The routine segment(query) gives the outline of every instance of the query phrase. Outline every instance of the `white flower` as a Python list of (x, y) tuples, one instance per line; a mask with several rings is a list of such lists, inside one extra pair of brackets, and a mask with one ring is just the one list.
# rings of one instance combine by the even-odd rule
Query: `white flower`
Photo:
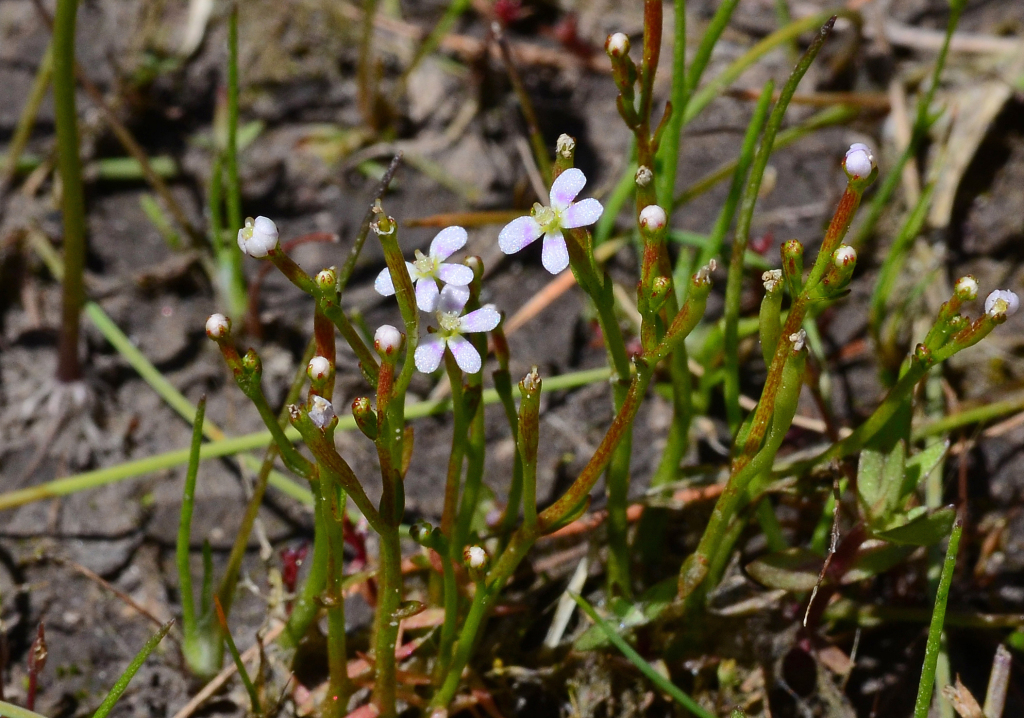
[(539, 238), (544, 237), (542, 256), (543, 267), (553, 274), (558, 274), (569, 266), (569, 257), (564, 237), (561, 230), (581, 227), (594, 224), (600, 217), (604, 209), (598, 200), (590, 198), (577, 202), (572, 202), (587, 183), (582, 171), (572, 167), (559, 175), (550, 188), (550, 205), (546, 207), (536, 203), (530, 216), (517, 218), (503, 228), (499, 235), (499, 246), (505, 254), (511, 254), (519, 251)]
[(254, 220), (248, 217), (245, 221), (245, 226), (238, 231), (237, 240), (238, 245), (243, 253), (255, 258), (262, 258), (267, 256), (270, 251), (277, 248), (279, 239), (279, 232), (274, 222), (267, 217), (259, 216)]
[(390, 355), (399, 349), (402, 343), (403, 337), (402, 333), (394, 326), (385, 324), (379, 327), (374, 334), (374, 345), (377, 351), (382, 355)]
[(656, 204), (645, 206), (639, 215), (639, 222), (640, 226), (651, 231), (657, 231), (663, 229), (667, 223), (667, 215), (664, 209)]
[(845, 156), (844, 165), (847, 173), (853, 177), (859, 178), (869, 176), (874, 168), (874, 158), (872, 153), (868, 146), (862, 143), (854, 143), (850, 147)]
[(207, 335), (212, 339), (224, 338), (230, 332), (230, 322), (223, 314), (215, 313), (208, 318), (205, 327)]
[(494, 305), (489, 304), (463, 316), (460, 315), (468, 298), (468, 290), (448, 284), (441, 292), (437, 304), (438, 331), (426, 337), (416, 349), (414, 357), (416, 367), (420, 372), (430, 373), (437, 369), (443, 357), (446, 346), (450, 350), (461, 370), (469, 374), (479, 372), (482, 367), (482, 360), (476, 348), (461, 335), (468, 333), (486, 332), (494, 329), (500, 321), (500, 315)]
[(331, 402), (321, 396), (315, 395), (312, 400), (312, 404), (308, 414), (311, 421), (320, 429), (325, 429), (335, 417), (335, 413)]
[(1002, 315), (1011, 316), (1018, 311), (1020, 303), (1018, 296), (1013, 292), (1009, 290), (995, 290), (989, 294), (985, 301), (985, 313), (993, 318)]
[(328, 359), (322, 356), (317, 355), (312, 358), (308, 364), (307, 369), (307, 375), (314, 380), (321, 380), (329, 376), (331, 371), (331, 366)]
[[(465, 245), (467, 240), (467, 232), (463, 227), (453, 226), (442, 230), (432, 240), (427, 256), (418, 250), (415, 251), (415, 261), (406, 263), (411, 279), (415, 282), (417, 305), (422, 311), (430, 312), (435, 311), (438, 299), (437, 279), (449, 285), (468, 286), (474, 278), (473, 270), (463, 265), (443, 263), (446, 259)], [(384, 268), (377, 277), (374, 285), (377, 292), (384, 296), (394, 295), (396, 290), (388, 268)]]

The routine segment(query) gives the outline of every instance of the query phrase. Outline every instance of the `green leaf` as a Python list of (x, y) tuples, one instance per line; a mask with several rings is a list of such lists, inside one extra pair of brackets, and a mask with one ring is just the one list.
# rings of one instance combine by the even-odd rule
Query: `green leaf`
[(928, 446), (922, 451), (908, 458), (906, 462), (906, 467), (902, 491), (903, 495), (909, 495), (940, 465), (949, 449), (949, 439), (941, 442), (936, 442)]
[(875, 532), (876, 536), (897, 545), (906, 546), (930, 546), (936, 544), (949, 534), (956, 516), (956, 510), (952, 505), (929, 512), (925, 511), (921, 512), (915, 510), (912, 516), (908, 514), (908, 520), (900, 525), (881, 531)]
[(806, 548), (794, 547), (759, 558), (747, 565), (746, 570), (749, 575), (763, 585), (769, 588), (791, 591), (809, 591), (815, 587), (822, 565), (822, 557)]
[(842, 583), (848, 584), (863, 580), (885, 572), (902, 562), (915, 550), (915, 546), (901, 546), (878, 539), (873, 539), (864, 542), (855, 557), (850, 570), (843, 576)]

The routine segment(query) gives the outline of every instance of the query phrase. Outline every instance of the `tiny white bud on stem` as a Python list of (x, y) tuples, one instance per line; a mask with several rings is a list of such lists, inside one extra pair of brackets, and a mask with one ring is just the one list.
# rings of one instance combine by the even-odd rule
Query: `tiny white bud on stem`
[(627, 35), (619, 31), (608, 36), (605, 46), (609, 56), (617, 58), (622, 57), (628, 54), (630, 49), (630, 42)]
[(322, 356), (317, 355), (312, 358), (309, 363), (307, 369), (307, 374), (311, 380), (321, 380), (326, 378), (330, 375), (332, 367), (329, 360)]
[(639, 219), (640, 226), (651, 231), (655, 231), (663, 229), (667, 223), (667, 215), (664, 209), (657, 205), (648, 205), (640, 212)]
[(216, 313), (209, 317), (205, 326), (207, 335), (212, 339), (218, 339), (227, 336), (230, 331), (230, 321), (224, 314)]
[(976, 279), (971, 275), (965, 275), (958, 280), (954, 288), (954, 292), (964, 301), (974, 300), (977, 297), (979, 289), (979, 285)]
[(480, 569), (486, 564), (488, 556), (486, 551), (480, 546), (473, 545), (465, 548), (463, 552), (464, 561), (471, 569)]
[(398, 351), (402, 344), (403, 340), (403, 336), (397, 328), (391, 325), (383, 325), (376, 330), (374, 337), (374, 345), (377, 351), (383, 356), (389, 356)]
[(844, 161), (844, 166), (846, 171), (851, 177), (860, 178), (869, 176), (874, 169), (875, 163), (874, 158), (872, 153), (868, 146), (862, 143), (853, 143), (847, 152)]
[(279, 233), (275, 223), (267, 217), (260, 216), (255, 219), (247, 218), (245, 222), (245, 226), (238, 231), (237, 240), (238, 245), (242, 252), (254, 258), (262, 258), (267, 256), (269, 252), (277, 248), (279, 241)]

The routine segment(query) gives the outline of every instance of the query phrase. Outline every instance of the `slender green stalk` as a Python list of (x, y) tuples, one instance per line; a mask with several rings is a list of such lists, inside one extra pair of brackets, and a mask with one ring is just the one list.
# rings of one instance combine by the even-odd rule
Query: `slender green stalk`
[(344, 604), (344, 548), (343, 517), (345, 509), (345, 493), (327, 465), (319, 464), (323, 533), (318, 536), (320, 541), (326, 540), (327, 554), (326, 590), (319, 598), (326, 608), (328, 629), (327, 647), (329, 676), (328, 690), (322, 704), (321, 715), (325, 717), (339, 718), (345, 714), (350, 690), (347, 668), (346, 630)]
[(7, 149), (7, 153), (0, 174), (0, 193), (12, 181), (18, 169), (19, 162), (30, 137), (40, 108), (50, 84), (53, 70), (53, 46), (51, 41), (44, 54), (38, 68), (28, 97), (20, 115), (13, 135)]
[(1024, 411), (1024, 397), (990, 403), (973, 409), (963, 410), (945, 417), (924, 423), (914, 428), (911, 439), (915, 441), (928, 437), (947, 433), (974, 424), (983, 424), (1007, 415)]
[(726, 289), (724, 343), (725, 377), (724, 390), (727, 416), (731, 429), (735, 433), (739, 426), (741, 418), (739, 399), (738, 325), (743, 276), (743, 258), (749, 239), (750, 229), (763, 175), (774, 147), (774, 141), (792, 97), (797, 87), (830, 34), (835, 20), (833, 16), (822, 27), (818, 35), (801, 58), (785, 84), (766, 124), (761, 143), (753, 162), (744, 192), (733, 242)]
[(194, 508), (194, 496), (199, 464), (199, 454), (203, 437), (202, 430), (206, 402), (205, 395), (199, 402), (194, 421), (189, 463), (185, 481), (176, 547), (176, 560), (182, 609), (183, 653), (189, 668), (199, 676), (212, 676), (219, 670), (222, 662), (221, 637), (207, 617), (196, 617), (190, 565), (191, 522)]
[(163, 626), (159, 631), (150, 638), (117, 680), (101, 704), (93, 714), (92, 718), (104, 718), (108, 715), (127, 688), (131, 680), (153, 651), (170, 630), (173, 625), (173, 620)]
[(317, 478), (313, 486), (314, 508), (314, 530), (313, 553), (310, 563), (311, 567), (305, 582), (294, 603), (285, 628), (279, 639), (280, 644), (289, 650), (297, 648), (315, 619), (321, 607), (320, 599), (327, 584), (329, 570), (328, 547), (328, 531), (324, 503)]
[(959, 518), (954, 524), (948, 545), (933, 609), (925, 652), (925, 657), (914, 710), (914, 718), (927, 718), (933, 695), (936, 667), (940, 649), (948, 596), (955, 568), (958, 549), (963, 527), (963, 520)]
[(689, 712), (700, 718), (715, 718), (714, 714), (708, 711), (677, 687), (666, 677), (653, 668), (640, 654), (636, 652), (614, 628), (598, 615), (595, 609), (581, 596), (574, 594), (569, 594), (584, 612), (601, 630), (612, 644), (621, 651), (634, 666), (658, 688), (669, 695)]
[(381, 587), (375, 614), (374, 627), (374, 686), (372, 700), (382, 718), (393, 718), (396, 713), (396, 667), (395, 650), (399, 627), (399, 611), (402, 594), (401, 551), (397, 525), (387, 527), (380, 535), (380, 566), (378, 572)]
[(85, 206), (80, 156), (75, 93), (75, 34), (78, 0), (57, 0), (52, 46), (53, 58), (53, 91), (57, 129), (58, 165), (62, 186), (62, 209), (64, 232), (64, 272), (62, 294), (62, 317), (58, 353), (57, 379), (65, 383), (81, 380), (82, 374), (79, 353), (80, 314), (85, 301), (84, 276), (86, 244)]
[(673, 109), (657, 153), (658, 164), (657, 185), (657, 201), (662, 206), (668, 208), (674, 195), (684, 117), (683, 112), (686, 103), (688, 89), (685, 63), (687, 38), (686, 33), (686, 0), (673, 0), (674, 18), (672, 55), (672, 81), (669, 101)]
[(250, 699), (252, 713), (258, 717), (262, 712), (258, 694), (245, 666), (241, 656), (231, 634), (224, 611), (216, 597), (214, 605), (217, 618), (223, 637), (236, 668)]

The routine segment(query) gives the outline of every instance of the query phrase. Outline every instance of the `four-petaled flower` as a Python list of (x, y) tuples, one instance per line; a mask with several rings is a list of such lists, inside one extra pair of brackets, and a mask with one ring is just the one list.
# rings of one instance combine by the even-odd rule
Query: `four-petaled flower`
[(450, 350), (460, 369), (469, 374), (480, 372), (483, 360), (476, 348), (462, 334), (492, 331), (499, 323), (501, 318), (494, 305), (489, 304), (467, 314), (461, 315), (469, 294), (464, 288), (448, 284), (440, 293), (437, 303), (437, 332), (426, 337), (416, 349), (414, 357), (416, 367), (420, 372), (430, 373), (436, 370), (442, 360), (446, 347)]
[(572, 167), (561, 173), (553, 183), (550, 192), (550, 206), (545, 207), (536, 202), (530, 216), (517, 218), (503, 228), (499, 235), (499, 247), (506, 254), (511, 254), (519, 251), (543, 235), (542, 264), (551, 274), (558, 274), (569, 266), (569, 256), (562, 230), (582, 227), (596, 223), (604, 209), (598, 200), (590, 198), (577, 202), (572, 202), (587, 183), (582, 171)]
[[(453, 226), (444, 229), (435, 236), (426, 255), (419, 250), (415, 250), (415, 261), (406, 263), (409, 274), (415, 285), (417, 305), (422, 311), (433, 312), (437, 307), (439, 292), (437, 285), (437, 279), (449, 285), (465, 287), (475, 278), (472, 269), (463, 265), (443, 263), (446, 259), (465, 245), (467, 240), (467, 232), (463, 227)], [(388, 267), (377, 275), (374, 286), (377, 292), (384, 296), (394, 295), (396, 291)]]

